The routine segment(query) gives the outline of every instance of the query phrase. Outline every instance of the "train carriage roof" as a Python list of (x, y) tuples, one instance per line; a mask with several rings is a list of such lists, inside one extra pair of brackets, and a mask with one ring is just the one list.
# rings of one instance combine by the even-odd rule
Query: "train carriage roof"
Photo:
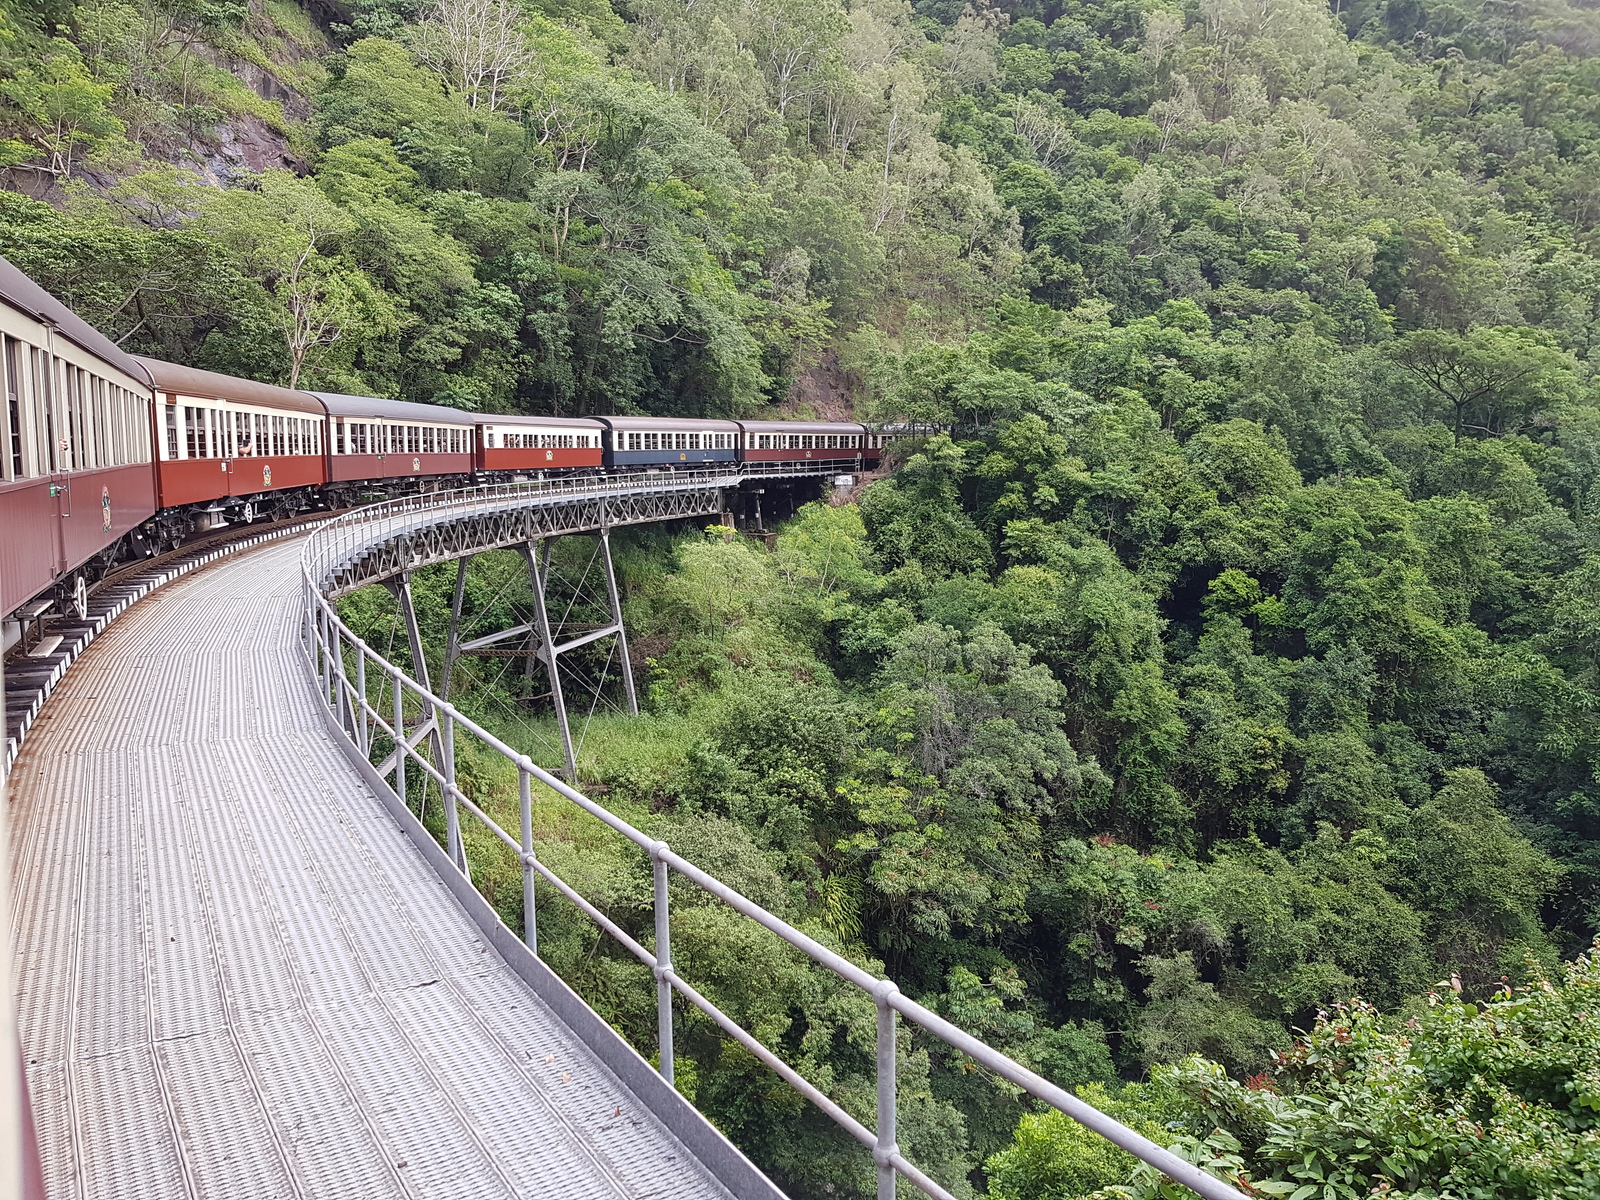
[(549, 416), (539, 416), (523, 414), (477, 413), (476, 418), (479, 424), (494, 426), (524, 426), (566, 428), (599, 432), (603, 427), (600, 420), (588, 418), (568, 418)]
[(311, 392), (333, 416), (448, 425), (471, 426), (478, 422), (481, 415), (450, 407), (346, 394), (319, 392)]
[(688, 431), (738, 431), (738, 424), (730, 420), (705, 418), (700, 419), (667, 418), (628, 415), (624, 416), (601, 416), (594, 418), (613, 429), (631, 430)]
[(861, 434), (866, 432), (866, 427), (858, 422), (828, 422), (789, 420), (777, 421), (741, 421), (737, 423), (747, 432), (759, 432), (816, 433), (833, 434), (840, 433)]
[(139, 356), (134, 356), (158, 391), (200, 400), (229, 402), (323, 416), (324, 410), (320, 402), (308, 393)]
[(58, 333), (133, 379), (148, 382), (148, 375), (133, 355), (123, 350), (4, 258), (0, 258), (0, 298), (13, 307), (55, 327)]

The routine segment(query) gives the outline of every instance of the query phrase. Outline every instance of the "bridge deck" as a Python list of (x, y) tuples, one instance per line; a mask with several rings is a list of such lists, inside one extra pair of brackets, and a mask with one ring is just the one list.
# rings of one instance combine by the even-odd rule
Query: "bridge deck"
[(325, 733), (296, 647), (298, 537), (249, 552), (170, 585), (114, 623), (87, 651), (46, 708), (12, 773), (13, 905), (23, 1048), (51, 1197), (291, 1197), (724, 1197), (729, 1195), (500, 958)]

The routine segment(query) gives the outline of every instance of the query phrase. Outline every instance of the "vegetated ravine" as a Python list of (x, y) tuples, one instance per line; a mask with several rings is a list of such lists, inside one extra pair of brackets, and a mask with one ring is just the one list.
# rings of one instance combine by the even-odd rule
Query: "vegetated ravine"
[[(617, 535), (646, 715), (596, 718), (583, 751), (584, 785), (702, 864), (1018, 1058), (1266, 1196), (1593, 1196), (1600, 1099), (1593, 940), (1600, 915), (1600, 400), (1590, 351), (1600, 333), (1600, 15), (1566, 0), (1127, 1), (439, 0), (300, 5), (284, 0), (35, 0), (0, 17), (0, 252), (132, 350), (266, 380), (496, 411), (833, 416), (945, 430), (904, 444), (898, 468), (849, 503), (808, 506), (766, 543), (692, 528)], [(909, 1034), (902, 1048), (902, 1143), (956, 1193), (1024, 1199), (1157, 1194), (1128, 1159)], [(849, 1108), (871, 1112), (871, 1008), (713, 905), (683, 897), (673, 936), (685, 973)], [(678, 1076), (685, 1091), (797, 1197), (871, 1195), (866, 1158), (739, 1050), (686, 1017)], [(648, 1048), (651, 994), (641, 975), (552, 898), (541, 948), (593, 1004)], [(626, 925), (647, 929), (645, 878), (625, 848), (547, 806), (540, 817), (549, 860)], [(548, 732), (527, 680), (488, 658), (462, 664), (457, 695), (532, 750)], [(514, 624), (526, 589), (514, 557), (485, 556), (472, 570), (468, 615), (487, 629)], [(382, 643), (387, 602), (362, 593), (345, 608)], [(449, 583), (424, 573), (425, 618), (437, 638)], [(483, 797), (503, 803), (507, 781), (469, 759)]]

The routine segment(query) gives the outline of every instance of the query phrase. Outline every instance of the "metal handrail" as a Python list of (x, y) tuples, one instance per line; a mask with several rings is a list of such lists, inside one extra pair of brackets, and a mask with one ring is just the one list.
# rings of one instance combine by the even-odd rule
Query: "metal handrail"
[[(355, 748), (370, 759), (378, 734), (393, 742), (395, 793), (406, 803), (406, 761), (412, 761), (446, 800), (446, 851), (457, 869), (469, 876), (459, 820), (463, 808), (518, 857), (523, 869), (524, 941), (535, 955), (538, 949), (534, 880), (541, 877), (652, 971), (657, 983), (659, 1071), (670, 1084), (674, 1075), (672, 992), (678, 993), (870, 1150), (876, 1166), (878, 1200), (894, 1200), (897, 1173), (935, 1200), (954, 1200), (950, 1193), (904, 1157), (897, 1143), (895, 1034), (897, 1013), (1028, 1094), (1060, 1111), (1208, 1200), (1244, 1200), (1242, 1193), (989, 1046), (770, 912), (584, 795), (414, 680), (373, 650), (344, 623), (324, 593), (336, 565), (410, 524), (426, 524), (508, 507), (557, 503), (583, 496), (736, 484), (755, 471), (687, 471), (657, 476), (585, 477), (464, 489), (379, 503), (343, 514), (311, 533), (302, 554), (303, 646), (321, 694)], [(675, 972), (670, 954), (669, 870), (676, 872), (873, 998), (877, 1011), (877, 1127), (871, 1130), (787, 1064)], [(655, 951), (643, 946), (538, 859), (532, 835), (532, 781), (537, 781), (646, 851), (653, 865)], [(519, 781), (519, 834), (508, 833), (456, 784), (454, 741), (463, 732), (516, 767)], [(421, 749), (429, 739), (419, 731), (407, 739), (407, 696), (413, 709), (437, 734), (435, 764)], [(391, 688), (391, 711), (381, 713), (368, 697), (370, 677)], [(824, 473), (820, 470), (758, 472), (763, 475)]]

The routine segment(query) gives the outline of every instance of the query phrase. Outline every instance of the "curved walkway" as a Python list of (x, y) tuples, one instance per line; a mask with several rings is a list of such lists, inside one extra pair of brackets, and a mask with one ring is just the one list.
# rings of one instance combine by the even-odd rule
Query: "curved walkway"
[(85, 653), (41, 715), (11, 774), (17, 1002), (30, 1087), (51, 1198), (278, 1197), (725, 1197), (729, 1195), (499, 956), (326, 733), (297, 643), (299, 537), (234, 556), (163, 589), (111, 625)]

